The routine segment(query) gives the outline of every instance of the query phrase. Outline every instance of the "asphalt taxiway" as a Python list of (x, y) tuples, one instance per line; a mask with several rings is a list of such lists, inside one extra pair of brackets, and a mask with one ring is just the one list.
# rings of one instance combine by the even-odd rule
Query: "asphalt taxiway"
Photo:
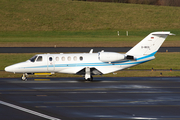
[(22, 81), (18, 78), (0, 78), (0, 118), (3, 120), (25, 120), (39, 120), (43, 119), (66, 120), (68, 119), (73, 120), (105, 120), (120, 119), (124, 120), (143, 119), (152, 120), (156, 119), (169, 120), (180, 120), (180, 77), (118, 77), (114, 78), (110, 77), (95, 77), (93, 81), (84, 81), (83, 78), (54, 78), (48, 77), (46, 78), (29, 78), (28, 81)]
[[(60, 53), (69, 52), (86, 52), (86, 53), (90, 51), (91, 48), (92, 50), (93, 48), (94, 52), (98, 52), (103, 50), (107, 51), (120, 52), (125, 52), (129, 51), (132, 47), (0, 47), (0, 53), (54, 53), (58, 52), (58, 53), (62, 52)], [(180, 52), (180, 51), (179, 47), (159, 47), (161, 48), (157, 51), (160, 52)]]

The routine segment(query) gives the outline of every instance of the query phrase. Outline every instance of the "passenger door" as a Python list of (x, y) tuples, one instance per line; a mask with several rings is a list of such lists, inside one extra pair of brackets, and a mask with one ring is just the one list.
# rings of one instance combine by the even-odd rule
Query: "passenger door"
[(49, 57), (48, 55), (47, 62), (47, 69), (49, 72), (53, 72), (55, 70), (54, 59), (54, 58), (51, 54)]

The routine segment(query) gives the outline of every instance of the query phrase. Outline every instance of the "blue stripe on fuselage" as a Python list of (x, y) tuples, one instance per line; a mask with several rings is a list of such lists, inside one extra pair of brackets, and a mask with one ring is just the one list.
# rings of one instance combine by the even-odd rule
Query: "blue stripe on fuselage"
[[(62, 64), (48, 65), (49, 68), (50, 67), (77, 67), (92, 66), (105, 66), (120, 65), (127, 65), (140, 64), (151, 60), (153, 59), (149, 59), (147, 60), (147, 58), (153, 57), (157, 51), (153, 53), (146, 56), (141, 57), (136, 59), (136, 61), (129, 60), (125, 60), (116, 62), (109, 63), (107, 62), (91, 63), (80, 63), (66, 64)], [(47, 66), (47, 65), (43, 65), (42, 66), (26, 67), (23, 68), (46, 68)], [(143, 59), (146, 59), (146, 60), (143, 61)], [(142, 61), (137, 61), (140, 60)]]

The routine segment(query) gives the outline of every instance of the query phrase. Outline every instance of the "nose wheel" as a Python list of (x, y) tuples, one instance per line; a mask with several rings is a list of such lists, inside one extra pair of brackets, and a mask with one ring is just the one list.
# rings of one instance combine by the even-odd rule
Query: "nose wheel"
[(26, 74), (23, 74), (21, 78), (23, 81), (27, 81), (27, 79)]

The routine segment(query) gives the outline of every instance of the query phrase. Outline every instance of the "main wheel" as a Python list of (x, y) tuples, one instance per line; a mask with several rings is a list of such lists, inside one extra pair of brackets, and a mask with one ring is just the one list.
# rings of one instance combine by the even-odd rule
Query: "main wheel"
[(93, 81), (93, 77), (91, 75), (90, 81)]
[(91, 75), (91, 78), (88, 78), (87, 81), (93, 81), (93, 77)]

